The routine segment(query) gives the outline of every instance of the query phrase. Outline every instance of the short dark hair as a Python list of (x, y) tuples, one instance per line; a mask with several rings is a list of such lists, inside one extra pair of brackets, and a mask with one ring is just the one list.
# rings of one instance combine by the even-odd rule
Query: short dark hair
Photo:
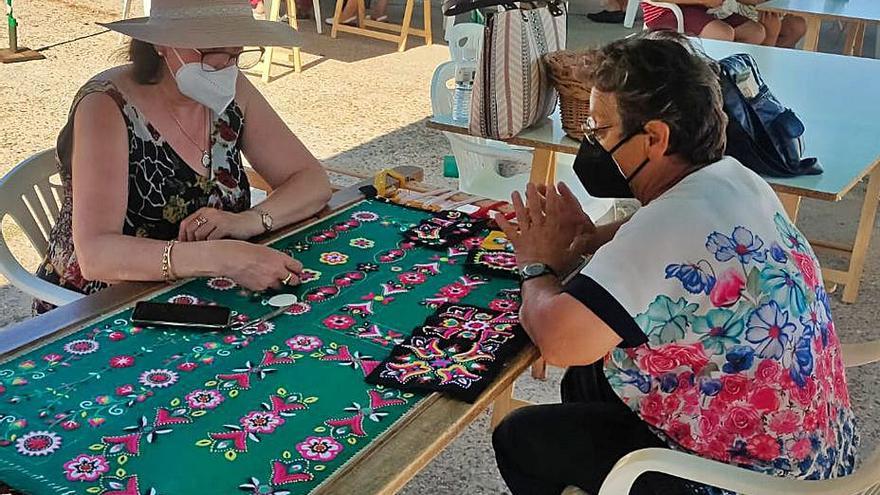
[(725, 150), (727, 117), (724, 113), (717, 65), (698, 49), (686, 38), (675, 33), (653, 32), (615, 41), (596, 51), (585, 76), (598, 90), (616, 95), (624, 135), (635, 133), (651, 120), (661, 120), (670, 127), (669, 154), (677, 154), (696, 166), (704, 166), (719, 160)]
[(153, 44), (132, 38), (128, 48), (128, 59), (132, 62), (133, 70), (133, 76), (136, 82), (140, 84), (156, 84), (162, 79), (163, 73), (162, 69), (163, 59), (157, 52)]

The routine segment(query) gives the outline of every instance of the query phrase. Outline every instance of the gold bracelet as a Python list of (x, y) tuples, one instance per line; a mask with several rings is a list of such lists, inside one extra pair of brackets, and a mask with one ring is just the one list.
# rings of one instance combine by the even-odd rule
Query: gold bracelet
[(176, 280), (172, 267), (171, 258), (172, 249), (177, 242), (176, 240), (169, 240), (165, 245), (162, 257), (162, 271), (163, 279), (169, 283)]

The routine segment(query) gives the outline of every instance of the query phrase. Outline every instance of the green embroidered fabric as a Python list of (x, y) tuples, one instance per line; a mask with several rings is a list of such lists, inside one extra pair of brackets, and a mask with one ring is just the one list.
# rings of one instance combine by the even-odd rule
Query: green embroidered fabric
[(303, 285), (289, 290), (301, 300), (281, 316), (255, 327), (246, 325), (271, 310), (268, 294), (250, 294), (227, 278), (196, 279), (153, 298), (183, 304), (219, 304), (233, 308), (234, 329), (220, 332), (132, 326), (128, 309), (0, 365), (0, 481), (28, 494), (177, 495), (203, 493), (305, 494), (313, 491), (417, 405), (424, 395), (367, 384), (364, 379), (390, 352), (443, 303), (513, 305), (515, 282), (485, 276), (480, 284), (462, 284), (468, 249), (454, 246), (444, 251), (425, 249), (405, 240), (401, 234), (432, 214), (368, 199), (273, 244), (292, 254), (306, 266)]

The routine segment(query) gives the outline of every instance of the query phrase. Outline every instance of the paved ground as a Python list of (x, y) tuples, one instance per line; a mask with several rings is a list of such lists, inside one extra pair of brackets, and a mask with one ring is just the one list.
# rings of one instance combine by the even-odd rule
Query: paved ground
[[(449, 152), (444, 137), (425, 128), (424, 123), (430, 112), (428, 89), (433, 68), (449, 56), (444, 45), (425, 46), (414, 39), (405, 53), (397, 54), (392, 45), (344, 35), (338, 40), (316, 35), (312, 21), (302, 21), (305, 70), (301, 75), (280, 67), (270, 84), (256, 83), (293, 130), (327, 166), (363, 174), (389, 165), (410, 164), (425, 167), (429, 180), (442, 182), (439, 172), (442, 156)], [(34, 152), (53, 146), (56, 134), (64, 122), (71, 98), (79, 86), (92, 75), (119, 62), (120, 46), (117, 36), (103, 33), (94, 23), (116, 19), (120, 4), (106, 0), (79, 1), (69, 0), (16, 0), (15, 5), (20, 21), (20, 44), (42, 49), (48, 60), (0, 67), (0, 175)], [(481, 418), (406, 487), (404, 494), (504, 493), (504, 486), (496, 472), (489, 439), (487, 417)], [(876, 241), (868, 260), (861, 298), (856, 305), (834, 304), (835, 316), (844, 342), (856, 342), (880, 337), (876, 324), (880, 310), (880, 287), (877, 282), (880, 266)], [(808, 202), (803, 206), (803, 226), (808, 235), (843, 241), (853, 234), (864, 187), (837, 205)], [(850, 372), (851, 390), (870, 450), (880, 428), (877, 399), (872, 392), (879, 390), (876, 366)], [(579, 16), (570, 20), (570, 45), (579, 46), (594, 45), (627, 34), (626, 30), (596, 26)], [(29, 298), (0, 278), (0, 326), (29, 317)], [(537, 402), (557, 401), (560, 372), (554, 369), (548, 382), (520, 379), (518, 396)], [(33, 268), (39, 259), (13, 225), (2, 225), (14, 251), (26, 266)], [(840, 43), (834, 26), (827, 26), (822, 45)], [(442, 42), (441, 16), (435, 6), (436, 41)], [(324, 0), (324, 15), (331, 13), (332, 4)], [(0, 40), (6, 36), (2, 23)], [(865, 45), (873, 47), (873, 37)]]

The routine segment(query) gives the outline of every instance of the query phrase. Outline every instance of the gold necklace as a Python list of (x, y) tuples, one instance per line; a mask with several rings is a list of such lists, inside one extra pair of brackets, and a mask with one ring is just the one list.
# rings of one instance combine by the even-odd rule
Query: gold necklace
[(210, 115), (209, 110), (203, 106), (205, 114), (205, 118), (207, 133), (206, 139), (207, 143), (205, 147), (200, 146), (192, 136), (188, 133), (184, 127), (174, 114), (171, 108), (165, 107), (168, 113), (176, 123), (182, 133), (198, 150), (202, 152), (201, 163), (204, 168), (209, 168), (211, 164), (211, 157), (209, 151), (211, 146)]

